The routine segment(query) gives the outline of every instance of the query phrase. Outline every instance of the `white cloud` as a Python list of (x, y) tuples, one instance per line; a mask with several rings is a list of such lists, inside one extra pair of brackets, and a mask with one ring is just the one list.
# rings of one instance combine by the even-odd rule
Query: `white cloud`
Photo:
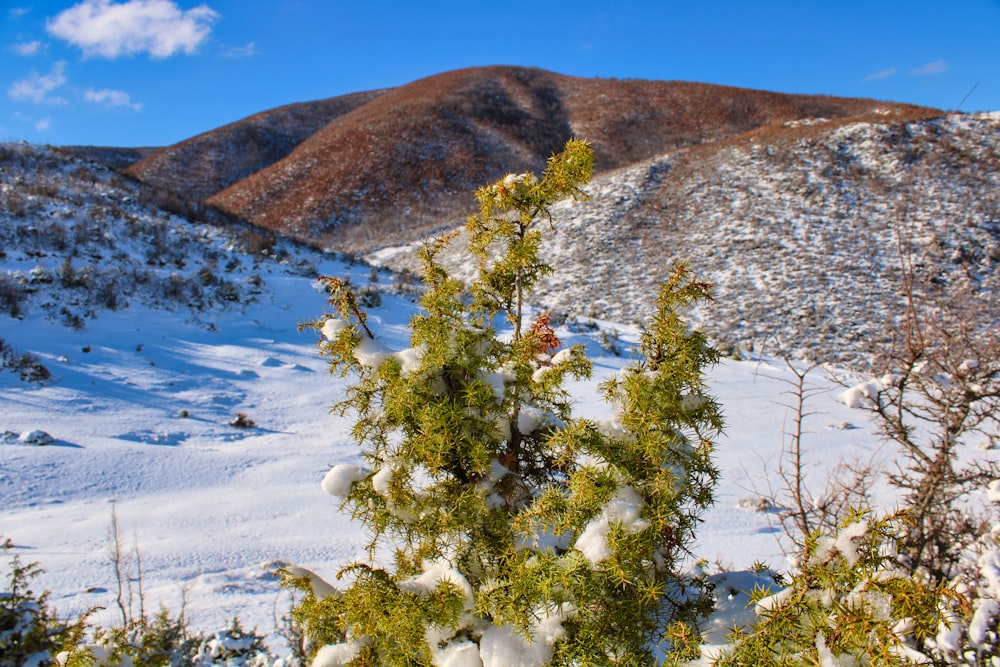
[(49, 74), (41, 75), (34, 71), (26, 78), (13, 83), (8, 90), (8, 96), (15, 101), (56, 104), (66, 104), (66, 99), (59, 97), (50, 97), (49, 93), (64, 85), (67, 81), (65, 74), (66, 61), (60, 61), (53, 64)]
[(41, 50), (42, 45), (41, 41), (36, 40), (29, 42), (12, 44), (11, 48), (16, 54), (23, 56), (30, 56), (38, 54)]
[(98, 55), (110, 59), (145, 52), (155, 58), (165, 58), (180, 52), (191, 54), (209, 35), (212, 23), (221, 16), (205, 4), (183, 12), (172, 0), (131, 0), (121, 3), (113, 3), (109, 0), (84, 0), (47, 21), (46, 27), (49, 33), (81, 48), (85, 55)]
[(43, 132), (49, 129), (51, 125), (51, 117), (46, 117), (41, 119), (40, 119), (34, 123), (34, 126), (37, 131)]
[(893, 67), (885, 69), (869, 74), (865, 77), (864, 81), (869, 81), (882, 79), (890, 77), (898, 73), (897, 68)]
[(226, 51), (224, 55), (230, 58), (248, 58), (253, 57), (259, 54), (255, 46), (255, 42), (250, 42), (242, 47), (235, 47)]
[(910, 75), (928, 75), (939, 74), (948, 71), (949, 67), (946, 61), (942, 59), (924, 65), (911, 71)]
[(133, 103), (128, 93), (122, 91), (110, 89), (89, 89), (85, 91), (84, 98), (85, 101), (103, 105), (110, 108), (119, 107), (126, 107), (138, 111), (142, 108), (141, 103)]
[(22, 16), (30, 12), (31, 7), (16, 7), (8, 10), (9, 15), (15, 18)]

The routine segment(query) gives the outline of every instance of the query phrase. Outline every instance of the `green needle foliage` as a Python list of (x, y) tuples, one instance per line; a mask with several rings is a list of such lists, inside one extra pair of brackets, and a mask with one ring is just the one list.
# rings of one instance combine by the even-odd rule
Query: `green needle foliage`
[(875, 519), (860, 511), (855, 511), (845, 519), (837, 535), (812, 534), (806, 542), (802, 566), (781, 593), (765, 598), (770, 593), (757, 590), (753, 596), (760, 621), (750, 630), (738, 630), (730, 637), (734, 647), (715, 664), (719, 667), (794, 666), (885, 666), (923, 664), (940, 664), (919, 649), (946, 623), (942, 599), (962, 600), (955, 591), (915, 575), (900, 563), (895, 551), (906, 528), (897, 515)]
[(31, 581), (42, 572), (37, 563), (24, 564), (15, 556), (9, 564), (8, 585), (0, 593), (0, 667), (41, 667), (56, 664), (56, 656), (65, 650), (69, 656), (73, 648), (81, 642), (85, 629), (86, 616), (71, 624), (60, 621), (48, 604), (48, 592), (37, 594), (31, 588)]
[[(701, 333), (687, 331), (677, 311), (709, 295), (709, 289), (680, 265), (659, 293), (655, 315), (641, 340), (641, 357), (601, 388), (616, 417), (604, 422), (573, 416), (566, 381), (590, 376), (591, 366), (581, 345), (563, 350), (545, 315), (527, 323), (523, 300), (540, 278), (553, 271), (540, 251), (542, 234), (551, 227), (549, 208), (565, 196), (579, 197), (592, 172), (593, 154), (587, 143), (574, 140), (550, 160), (542, 175), (511, 175), (477, 192), (480, 210), (467, 221), (469, 249), (479, 266), (478, 278), (468, 287), (452, 277), (437, 257), (449, 238), (422, 249), (424, 292), (421, 312), (411, 320), (411, 349), (393, 352), (380, 343), (347, 283), (327, 278), (333, 312), (315, 323), (332, 372), (358, 378), (335, 409), (354, 416), (353, 436), (362, 447), (369, 471), (341, 464), (329, 472), (323, 484), (371, 534), (369, 561), (347, 567), (338, 575), (346, 588), (332, 593), (301, 578), (307, 594), (294, 615), (313, 642), (314, 665), (493, 667), (557, 665), (646, 665), (664, 657), (685, 658), (698, 643), (694, 622), (707, 603), (699, 583), (680, 572), (702, 511), (710, 504), (717, 473), (710, 455), (723, 425), (719, 405), (706, 393), (702, 373), (720, 357)], [(373, 564), (385, 548), (394, 556), (390, 567)]]

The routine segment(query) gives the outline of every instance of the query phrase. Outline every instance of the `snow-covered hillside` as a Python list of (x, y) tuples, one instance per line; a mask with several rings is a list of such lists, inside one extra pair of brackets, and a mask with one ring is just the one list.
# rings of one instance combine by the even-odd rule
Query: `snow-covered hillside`
[[(638, 323), (648, 316), (657, 286), (673, 261), (687, 261), (695, 272), (716, 285), (716, 301), (696, 314), (702, 326), (729, 345), (826, 361), (858, 361), (882, 341), (902, 299), (901, 265), (912, 263), (919, 289), (931, 296), (970, 296), (985, 301), (995, 321), (1000, 321), (1000, 127), (995, 119), (955, 115), (917, 122), (823, 122), (784, 128), (765, 128), (730, 141), (684, 149), (594, 179), (588, 189), (590, 201), (554, 206), (554, 233), (546, 237), (546, 254), (559, 271), (541, 283), (535, 301), (551, 311)], [(412, 248), (377, 252), (372, 260), (390, 266), (413, 265)]]

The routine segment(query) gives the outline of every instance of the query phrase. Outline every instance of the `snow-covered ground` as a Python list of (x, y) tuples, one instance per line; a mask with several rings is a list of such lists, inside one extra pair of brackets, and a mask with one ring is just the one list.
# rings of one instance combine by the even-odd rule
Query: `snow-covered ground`
[[(126, 546), (138, 543), (147, 610), (163, 603), (176, 611), (184, 600), (191, 625), (202, 630), (221, 629), (232, 615), (268, 634), (290, 603), (265, 565), (278, 560), (309, 567), (332, 581), (339, 567), (362, 554), (363, 536), (319, 487), (324, 473), (334, 464), (360, 462), (359, 450), (349, 436), (350, 422), (327, 412), (348, 381), (328, 374), (316, 351), (313, 331), (297, 332), (297, 324), (322, 314), (326, 301), (310, 278), (277, 273), (266, 277), (273, 294), (241, 311), (214, 313), (214, 331), (186, 323), (174, 313), (135, 307), (128, 311), (103, 313), (80, 331), (48, 323), (40, 316), (5, 322), (3, 336), (16, 348), (33, 352), (55, 376), (44, 386), (24, 384), (11, 372), (0, 373), (0, 432), (9, 432), (0, 445), (1, 534), (15, 543), (14, 553), (46, 567), (39, 584), (52, 591), (52, 601), (63, 614), (76, 614), (99, 604), (107, 609), (95, 620), (113, 622), (116, 613), (114, 576), (108, 552), (108, 534), (115, 507)], [(760, 559), (785, 568), (776, 516), (739, 505), (778, 490), (774, 474), (789, 413), (786, 381), (792, 377), (782, 363), (726, 360), (712, 372), (712, 385), (725, 406), (729, 427), (717, 453), (723, 476), (715, 507), (706, 517), (696, 553), (727, 568), (745, 568)], [(866, 428), (840, 428), (863, 417), (835, 401), (832, 391), (814, 398), (807, 471), (817, 483), (840, 457), (871, 456), (877, 443)], [(606, 410), (595, 394), (600, 378), (616, 372), (625, 359), (602, 352), (595, 337), (560, 329), (566, 343), (586, 341), (595, 361), (595, 379), (575, 387), (581, 414), (597, 416)], [(392, 348), (408, 347), (406, 323), (415, 306), (405, 297), (388, 296), (372, 312), (373, 327)], [(46, 446), (24, 445), (16, 436), (37, 429), (53, 435), (55, 442)], [(350, 267), (331, 259), (320, 271), (332, 275), (350, 274)], [(237, 428), (227, 424), (240, 411), (256, 422), (256, 428)], [(354, 267), (356, 285), (367, 281), (368, 268)]]

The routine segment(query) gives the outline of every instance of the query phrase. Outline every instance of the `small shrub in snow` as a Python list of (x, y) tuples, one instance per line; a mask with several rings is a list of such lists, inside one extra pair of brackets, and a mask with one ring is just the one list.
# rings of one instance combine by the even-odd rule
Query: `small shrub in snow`
[[(701, 512), (710, 504), (716, 475), (710, 456), (722, 423), (718, 405), (705, 391), (702, 372), (719, 357), (703, 335), (686, 329), (676, 311), (706, 297), (709, 289), (679, 266), (659, 292), (654, 317), (641, 340), (640, 358), (602, 386), (605, 398), (615, 409), (615, 420), (601, 423), (573, 415), (565, 382), (591, 373), (582, 346), (562, 350), (546, 322), (528, 323), (523, 314), (523, 298), (550, 268), (539, 255), (541, 220), (555, 200), (580, 193), (593, 168), (589, 146), (572, 140), (563, 153), (552, 157), (540, 180), (529, 174), (511, 175), (477, 192), (481, 212), (468, 220), (470, 250), (479, 262), (478, 276), (468, 291), (435, 260), (448, 239), (422, 249), (425, 285), (421, 312), (410, 323), (412, 348), (394, 352), (378, 341), (358, 300), (344, 280), (327, 279), (335, 314), (316, 322), (332, 372), (359, 377), (335, 409), (357, 415), (353, 430), (370, 469), (338, 465), (323, 480), (324, 489), (344, 498), (343, 506), (369, 530), (371, 557), (382, 547), (392, 551), (393, 565), (384, 568), (371, 561), (349, 565), (340, 574), (349, 583), (339, 592), (314, 576), (297, 579), (307, 594), (294, 613), (310, 640), (315, 665), (492, 667), (558, 665), (649, 664), (657, 653), (697, 645), (696, 619), (709, 602), (697, 582), (681, 572)], [(510, 333), (501, 337), (493, 326), (504, 317)]]
[[(962, 549), (962, 557), (957, 566), (958, 573), (950, 585), (960, 594), (941, 600), (945, 618), (933, 640), (928, 642), (939, 661), (945, 664), (975, 666), (1000, 664), (1000, 525), (994, 522), (984, 529), (984, 534), (974, 543)], [(993, 481), (988, 488), (989, 499), (995, 503), (1000, 502), (1000, 481)]]
[(61, 307), (59, 312), (61, 322), (63, 325), (78, 331), (86, 328), (86, 322), (83, 317), (72, 311), (66, 306)]
[(171, 667), (191, 664), (191, 655), (194, 649), (183, 614), (173, 617), (166, 608), (162, 609), (152, 617), (142, 616), (121, 627), (94, 629), (91, 641), (85, 642), (79, 637), (71, 653), (59, 654), (58, 661), (59, 667)]
[(358, 297), (359, 305), (364, 308), (379, 308), (382, 304), (382, 297), (378, 288), (369, 286), (362, 288), (358, 291)]
[(216, 666), (235, 667), (268, 667), (276, 661), (267, 651), (261, 636), (254, 630), (249, 632), (243, 629), (238, 620), (234, 618), (228, 629), (210, 634), (189, 642), (190, 666), (195, 667), (212, 667)]
[(36, 357), (28, 353), (18, 353), (4, 340), (0, 338), (0, 369), (8, 369), (19, 374), (21, 380), (26, 382), (43, 383), (51, 378), (51, 374), (47, 367)]
[(600, 346), (602, 350), (616, 356), (620, 356), (624, 353), (619, 338), (619, 334), (617, 330), (611, 329), (613, 330), (602, 330), (600, 334)]
[(257, 426), (255, 421), (245, 413), (239, 412), (230, 421), (228, 425), (239, 428), (254, 428)]
[(45, 446), (53, 443), (55, 440), (51, 435), (44, 431), (38, 430), (25, 431), (19, 436), (19, 443), (38, 446)]
[(967, 456), (974, 445), (986, 450), (1000, 444), (1000, 331), (987, 307), (980, 300), (958, 290), (936, 304), (920, 298), (911, 287), (904, 319), (898, 326), (893, 344), (873, 364), (871, 378), (847, 388), (837, 397), (848, 406), (867, 410), (882, 438), (897, 450), (895, 466), (885, 474), (890, 484), (901, 492), (901, 503), (907, 514), (909, 530), (900, 546), (912, 570), (927, 573), (938, 583), (951, 581), (966, 548), (978, 539), (986, 522), (982, 510), (967, 500), (1000, 476), (1000, 463), (986, 456)]
[(0, 310), (4, 311), (14, 318), (21, 318), (24, 312), (24, 303), (27, 297), (27, 292), (21, 284), (7, 273), (0, 273)]

